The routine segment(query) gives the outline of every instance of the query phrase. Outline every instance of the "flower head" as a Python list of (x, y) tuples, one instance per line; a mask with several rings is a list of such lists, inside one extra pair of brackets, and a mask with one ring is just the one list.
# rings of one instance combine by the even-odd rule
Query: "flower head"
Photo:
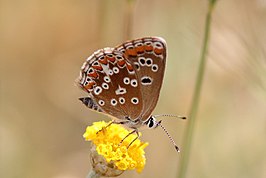
[[(93, 147), (97, 152), (100, 155), (105, 158), (107, 164), (111, 165), (112, 168), (117, 169), (121, 171), (130, 170), (136, 169), (137, 172), (141, 172), (145, 165), (146, 161), (144, 149), (148, 144), (140, 141), (141, 140), (137, 139), (133, 142), (132, 142), (137, 136), (133, 134), (128, 135), (130, 132), (120, 125), (107, 123), (103, 121), (98, 122), (94, 122), (92, 126), (88, 126), (83, 136), (85, 140), (92, 141), (95, 147)], [(92, 162), (95, 162), (95, 159), (92, 158)]]

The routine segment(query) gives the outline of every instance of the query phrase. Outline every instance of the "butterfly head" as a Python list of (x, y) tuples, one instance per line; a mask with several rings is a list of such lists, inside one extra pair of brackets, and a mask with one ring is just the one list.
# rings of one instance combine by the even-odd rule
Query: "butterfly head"
[(161, 120), (159, 121), (156, 120), (155, 116), (151, 115), (147, 121), (145, 122), (145, 126), (146, 124), (148, 128), (151, 129), (157, 128), (159, 126), (161, 122)]

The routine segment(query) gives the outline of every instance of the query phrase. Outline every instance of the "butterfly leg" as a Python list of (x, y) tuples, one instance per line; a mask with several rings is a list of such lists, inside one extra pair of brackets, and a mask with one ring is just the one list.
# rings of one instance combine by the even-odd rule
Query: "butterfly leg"
[(132, 134), (136, 133), (137, 134), (136, 138), (133, 139), (127, 147), (128, 149), (139, 137), (139, 133), (137, 129), (135, 129), (129, 133), (120, 141), (119, 145), (121, 145), (125, 139), (131, 135)]
[(115, 122), (111, 121), (112, 122), (108, 123), (109, 124), (103, 127), (98, 131), (95, 133), (98, 134), (100, 132), (102, 132), (108, 127)]
[(129, 148), (139, 137), (140, 136), (138, 130), (136, 129), (134, 130), (137, 135), (134, 139), (135, 140), (132, 140), (130, 144), (129, 144), (127, 148)]

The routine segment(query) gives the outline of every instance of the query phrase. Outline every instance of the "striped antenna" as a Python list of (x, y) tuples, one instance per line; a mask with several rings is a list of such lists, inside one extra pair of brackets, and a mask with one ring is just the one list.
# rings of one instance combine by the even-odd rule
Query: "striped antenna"
[[(180, 149), (179, 148), (171, 136), (163, 125), (161, 124), (162, 120), (161, 120), (157, 122), (157, 126), (158, 124), (164, 131), (167, 135), (170, 140), (174, 146), (177, 152), (180, 152)], [(184, 116), (180, 116), (169, 114), (159, 114), (161, 115), (156, 115), (152, 116), (155, 118), (160, 117), (173, 117), (181, 119), (186, 119), (186, 117)]]
[(161, 120), (157, 122), (157, 126), (158, 124), (164, 131), (167, 135), (170, 140), (174, 146), (177, 152), (180, 152), (180, 149), (179, 148), (171, 136), (163, 125), (161, 124), (162, 120)]
[(158, 115), (154, 115), (155, 118), (160, 117), (173, 117), (182, 119), (186, 119), (186, 117), (184, 116), (180, 116), (169, 114), (160, 114)]

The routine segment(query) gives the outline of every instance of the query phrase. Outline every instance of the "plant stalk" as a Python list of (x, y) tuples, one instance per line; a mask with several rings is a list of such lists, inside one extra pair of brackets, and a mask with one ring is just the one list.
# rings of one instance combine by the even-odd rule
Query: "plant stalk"
[(209, 4), (207, 16), (206, 15), (205, 30), (203, 44), (201, 52), (200, 62), (199, 66), (198, 71), (195, 87), (191, 106), (190, 111), (188, 115), (188, 125), (184, 135), (183, 143), (183, 147), (181, 157), (180, 166), (178, 170), (178, 178), (185, 178), (186, 176), (187, 171), (189, 163), (189, 158), (191, 150), (191, 147), (193, 139), (193, 132), (195, 128), (196, 117), (197, 115), (199, 105), (200, 97), (205, 70), (207, 57), (208, 49), (209, 38), (212, 14), (213, 10), (216, 0), (209, 0)]

